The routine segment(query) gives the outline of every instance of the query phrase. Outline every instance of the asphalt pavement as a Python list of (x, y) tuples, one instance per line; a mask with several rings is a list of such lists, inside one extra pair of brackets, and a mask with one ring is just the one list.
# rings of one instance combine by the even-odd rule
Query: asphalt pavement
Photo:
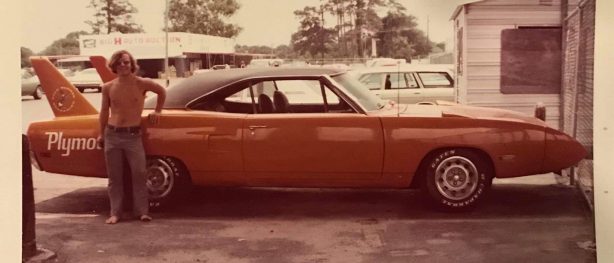
[[(38, 245), (56, 253), (56, 257), (46, 262), (595, 262), (595, 252), (590, 248), (594, 237), (593, 217), (586, 204), (575, 188), (556, 184), (552, 174), (496, 182), (487, 199), (476, 210), (466, 213), (442, 213), (424, 205), (418, 191), (409, 190), (301, 189), (265, 188), (199, 188), (192, 192), (184, 203), (167, 209), (153, 212), (154, 220), (148, 224), (128, 217), (116, 225), (103, 224), (109, 210), (104, 179), (81, 178), (39, 173), (34, 178), (36, 191), (36, 233)], [(48, 187), (56, 193), (47, 195), (47, 199), (40, 198)], [(53, 187), (51, 181), (61, 179), (63, 187)]]

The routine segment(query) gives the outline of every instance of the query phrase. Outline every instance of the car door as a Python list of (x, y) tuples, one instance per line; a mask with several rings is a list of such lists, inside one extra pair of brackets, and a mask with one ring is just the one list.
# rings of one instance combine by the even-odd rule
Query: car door
[[(297, 94), (288, 98), (291, 112), (285, 113), (251, 114), (246, 117), (243, 128), (243, 146), (245, 174), (256, 182), (266, 181), (268, 186), (277, 184), (300, 186), (312, 185), (327, 186), (350, 186), (355, 182), (363, 180), (373, 180), (381, 177), (383, 157), (383, 138), (380, 118), (346, 110), (338, 110), (344, 103), (340, 97), (330, 98), (336, 94), (316, 80), (309, 80), (321, 86), (324, 91), (320, 93), (320, 102), (314, 102), (313, 91), (305, 92), (310, 98), (300, 99)], [(328, 103), (324, 103), (324, 92)]]
[(243, 123), (246, 114), (217, 112), (206, 110), (176, 111), (168, 110), (161, 118), (159, 124), (148, 126), (145, 140), (145, 147), (150, 155), (167, 155), (180, 159), (189, 169), (192, 181), (195, 185), (206, 185), (215, 184), (219, 185), (230, 184), (238, 184), (244, 182), (241, 152)]

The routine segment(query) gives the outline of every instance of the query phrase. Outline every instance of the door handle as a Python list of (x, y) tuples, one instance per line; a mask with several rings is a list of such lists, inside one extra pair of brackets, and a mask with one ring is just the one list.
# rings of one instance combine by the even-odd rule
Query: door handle
[(268, 126), (262, 125), (252, 125), (248, 126), (248, 129), (252, 131), (256, 130), (254, 129), (263, 128), (268, 128)]
[(250, 133), (252, 136), (255, 135), (255, 130), (261, 128), (268, 128), (268, 126), (262, 125), (251, 125), (249, 126), (248, 127), (249, 131), (250, 129)]

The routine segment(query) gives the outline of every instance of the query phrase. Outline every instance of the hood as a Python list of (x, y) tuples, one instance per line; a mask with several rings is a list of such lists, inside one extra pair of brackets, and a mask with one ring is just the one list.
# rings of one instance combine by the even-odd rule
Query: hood
[(438, 101), (434, 104), (397, 104), (379, 112), (380, 115), (389, 116), (394, 116), (396, 115), (412, 117), (432, 117), (455, 118), (462, 118), (485, 119), (500, 120), (504, 121), (521, 122), (541, 126), (546, 126), (546, 123), (534, 117), (518, 112), (507, 110), (492, 108), (461, 105), (449, 102)]
[(519, 112), (508, 110), (494, 108), (470, 106), (448, 103), (436, 106), (442, 110), (443, 117), (462, 117), (480, 119), (488, 119), (527, 123), (540, 126), (547, 126), (545, 122), (533, 116), (527, 115)]

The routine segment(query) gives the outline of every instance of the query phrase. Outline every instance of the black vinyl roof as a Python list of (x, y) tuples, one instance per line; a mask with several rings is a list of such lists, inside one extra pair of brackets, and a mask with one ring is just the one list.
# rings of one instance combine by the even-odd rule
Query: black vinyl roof
[[(313, 68), (309, 67), (303, 68), (268, 67), (264, 68), (244, 68), (217, 70), (201, 73), (187, 78), (181, 82), (167, 89), (167, 95), (164, 108), (184, 108), (190, 101), (221, 88), (231, 84), (254, 78), (281, 77), (314, 77), (324, 75), (336, 75), (345, 72), (346, 70), (330, 68)], [(145, 103), (145, 108), (154, 108), (156, 103), (156, 96), (147, 99)]]

